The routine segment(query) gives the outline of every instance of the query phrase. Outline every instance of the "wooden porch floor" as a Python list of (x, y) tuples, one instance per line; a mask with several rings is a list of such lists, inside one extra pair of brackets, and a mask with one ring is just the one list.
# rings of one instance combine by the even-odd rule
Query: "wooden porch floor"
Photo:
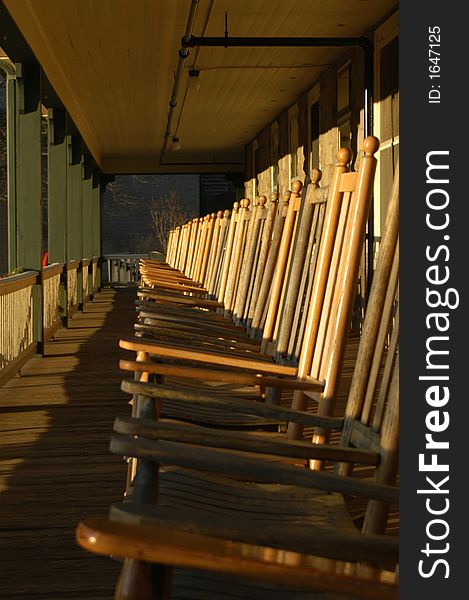
[(79, 520), (90, 516), (105, 517), (111, 503), (121, 498), (125, 476), (125, 466), (120, 458), (112, 456), (108, 449), (114, 417), (129, 415), (128, 397), (119, 391), (122, 373), (118, 368), (118, 359), (124, 355), (117, 345), (119, 337), (131, 335), (135, 318), (133, 307), (135, 289), (108, 290), (101, 292), (87, 308), (86, 313), (74, 316), (70, 329), (58, 331), (54, 340), (47, 344), (45, 357), (30, 360), (19, 375), (8, 382), (0, 392), (0, 598), (11, 600), (27, 599), (56, 600), (111, 600), (120, 566), (118, 562), (86, 553), (74, 542), (74, 528)]

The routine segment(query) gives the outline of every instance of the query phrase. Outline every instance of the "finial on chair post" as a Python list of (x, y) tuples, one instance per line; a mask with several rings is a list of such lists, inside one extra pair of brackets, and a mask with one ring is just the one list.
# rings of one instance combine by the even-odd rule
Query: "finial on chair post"
[(371, 135), (366, 138), (365, 139), (363, 143), (363, 149), (365, 153), (365, 155), (374, 155), (377, 151), (379, 149), (380, 143), (379, 139), (376, 137)]
[(337, 158), (339, 166), (347, 166), (350, 162), (352, 157), (352, 153), (350, 149), (345, 147), (341, 147), (343, 148), (340, 148), (337, 154)]
[(298, 180), (293, 181), (291, 185), (291, 189), (292, 193), (297, 194), (297, 195), (300, 194), (303, 187), (303, 184), (301, 180), (297, 179)]
[(321, 170), (317, 169), (313, 169), (311, 173), (311, 184), (315, 187), (317, 187), (322, 177), (322, 173)]

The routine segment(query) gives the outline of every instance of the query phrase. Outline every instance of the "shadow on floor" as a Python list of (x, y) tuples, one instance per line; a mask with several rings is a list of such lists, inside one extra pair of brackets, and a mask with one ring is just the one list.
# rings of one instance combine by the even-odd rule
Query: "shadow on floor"
[(111, 503), (121, 498), (125, 479), (125, 465), (120, 458), (112, 456), (108, 448), (115, 416), (129, 414), (128, 397), (119, 390), (123, 375), (118, 368), (118, 360), (126, 354), (117, 347), (119, 337), (132, 335), (135, 316), (134, 308), (135, 288), (105, 289), (88, 305), (85, 313), (79, 313), (73, 318), (69, 329), (60, 330), (46, 348), (46, 357), (31, 359), (19, 374), (0, 390), (0, 558), (2, 569), (0, 580), (0, 598), (11, 600), (27, 599), (48, 600), (111, 600), (121, 564), (106, 558), (88, 554), (76, 545), (73, 531), (78, 521), (85, 518), (106, 516)]

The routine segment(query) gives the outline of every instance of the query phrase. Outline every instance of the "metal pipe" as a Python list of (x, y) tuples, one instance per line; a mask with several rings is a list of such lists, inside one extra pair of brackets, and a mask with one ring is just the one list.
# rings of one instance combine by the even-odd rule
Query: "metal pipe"
[(371, 135), (373, 124), (373, 45), (370, 39), (366, 37), (255, 37), (228, 37), (227, 32), (227, 26), (225, 23), (225, 37), (208, 37), (184, 36), (181, 41), (182, 48), (197, 47), (289, 47), (360, 47), (364, 52), (365, 114), (365, 136)]
[[(188, 93), (187, 87), (182, 101), (182, 102), (177, 123), (174, 129), (174, 135), (177, 135), (184, 110)], [(215, 0), (212, 0), (205, 18), (205, 23), (202, 30), (201, 35), (204, 36), (206, 31), (214, 8)], [(191, 61), (191, 65), (189, 68), (197, 69), (197, 67), (200, 51), (200, 47), (198, 47), (195, 52), (195, 55), (193, 61)]]
[(371, 44), (370, 40), (365, 37), (231, 37), (227, 36), (223, 37), (199, 37), (191, 36), (189, 39), (186, 35), (181, 41), (182, 48), (190, 48), (200, 46), (223, 47), (302, 47), (330, 47), (334, 46), (341, 47), (353, 46), (366, 47)]
[(174, 110), (177, 105), (177, 98), (182, 78), (185, 60), (186, 60), (189, 54), (188, 46), (184, 44), (192, 39), (192, 31), (194, 26), (199, 0), (192, 0), (184, 35), (181, 42), (181, 47), (179, 50), (179, 59), (176, 69), (175, 78), (169, 104), (169, 109), (164, 141), (161, 153), (161, 160), (162, 160), (167, 151), (168, 142), (171, 134), (172, 123), (174, 116)]
[[(374, 80), (373, 57), (373, 43), (368, 37), (233, 37), (228, 36), (227, 25), (225, 16), (225, 37), (184, 37), (181, 42), (182, 48), (197, 47), (320, 47), (358, 47), (362, 49), (364, 54), (364, 83), (365, 93), (364, 104), (365, 116), (364, 131), (365, 137), (371, 134), (373, 130), (373, 92)], [(368, 290), (370, 286), (373, 272), (373, 240), (374, 236), (373, 225), (373, 208), (371, 207), (367, 233), (369, 249), (368, 256)]]

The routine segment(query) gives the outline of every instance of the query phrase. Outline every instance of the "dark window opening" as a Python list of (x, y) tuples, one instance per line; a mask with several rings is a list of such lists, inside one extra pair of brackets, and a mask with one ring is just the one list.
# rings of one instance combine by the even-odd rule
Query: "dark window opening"
[(6, 76), (0, 68), (0, 275), (5, 275), (8, 271), (8, 219), (7, 198), (8, 194), (7, 187), (7, 126), (6, 117)]
[(311, 145), (310, 152), (311, 150), (311, 168), (319, 169), (319, 138), (320, 134), (319, 123), (319, 101), (317, 101), (311, 105), (310, 110), (310, 123)]

